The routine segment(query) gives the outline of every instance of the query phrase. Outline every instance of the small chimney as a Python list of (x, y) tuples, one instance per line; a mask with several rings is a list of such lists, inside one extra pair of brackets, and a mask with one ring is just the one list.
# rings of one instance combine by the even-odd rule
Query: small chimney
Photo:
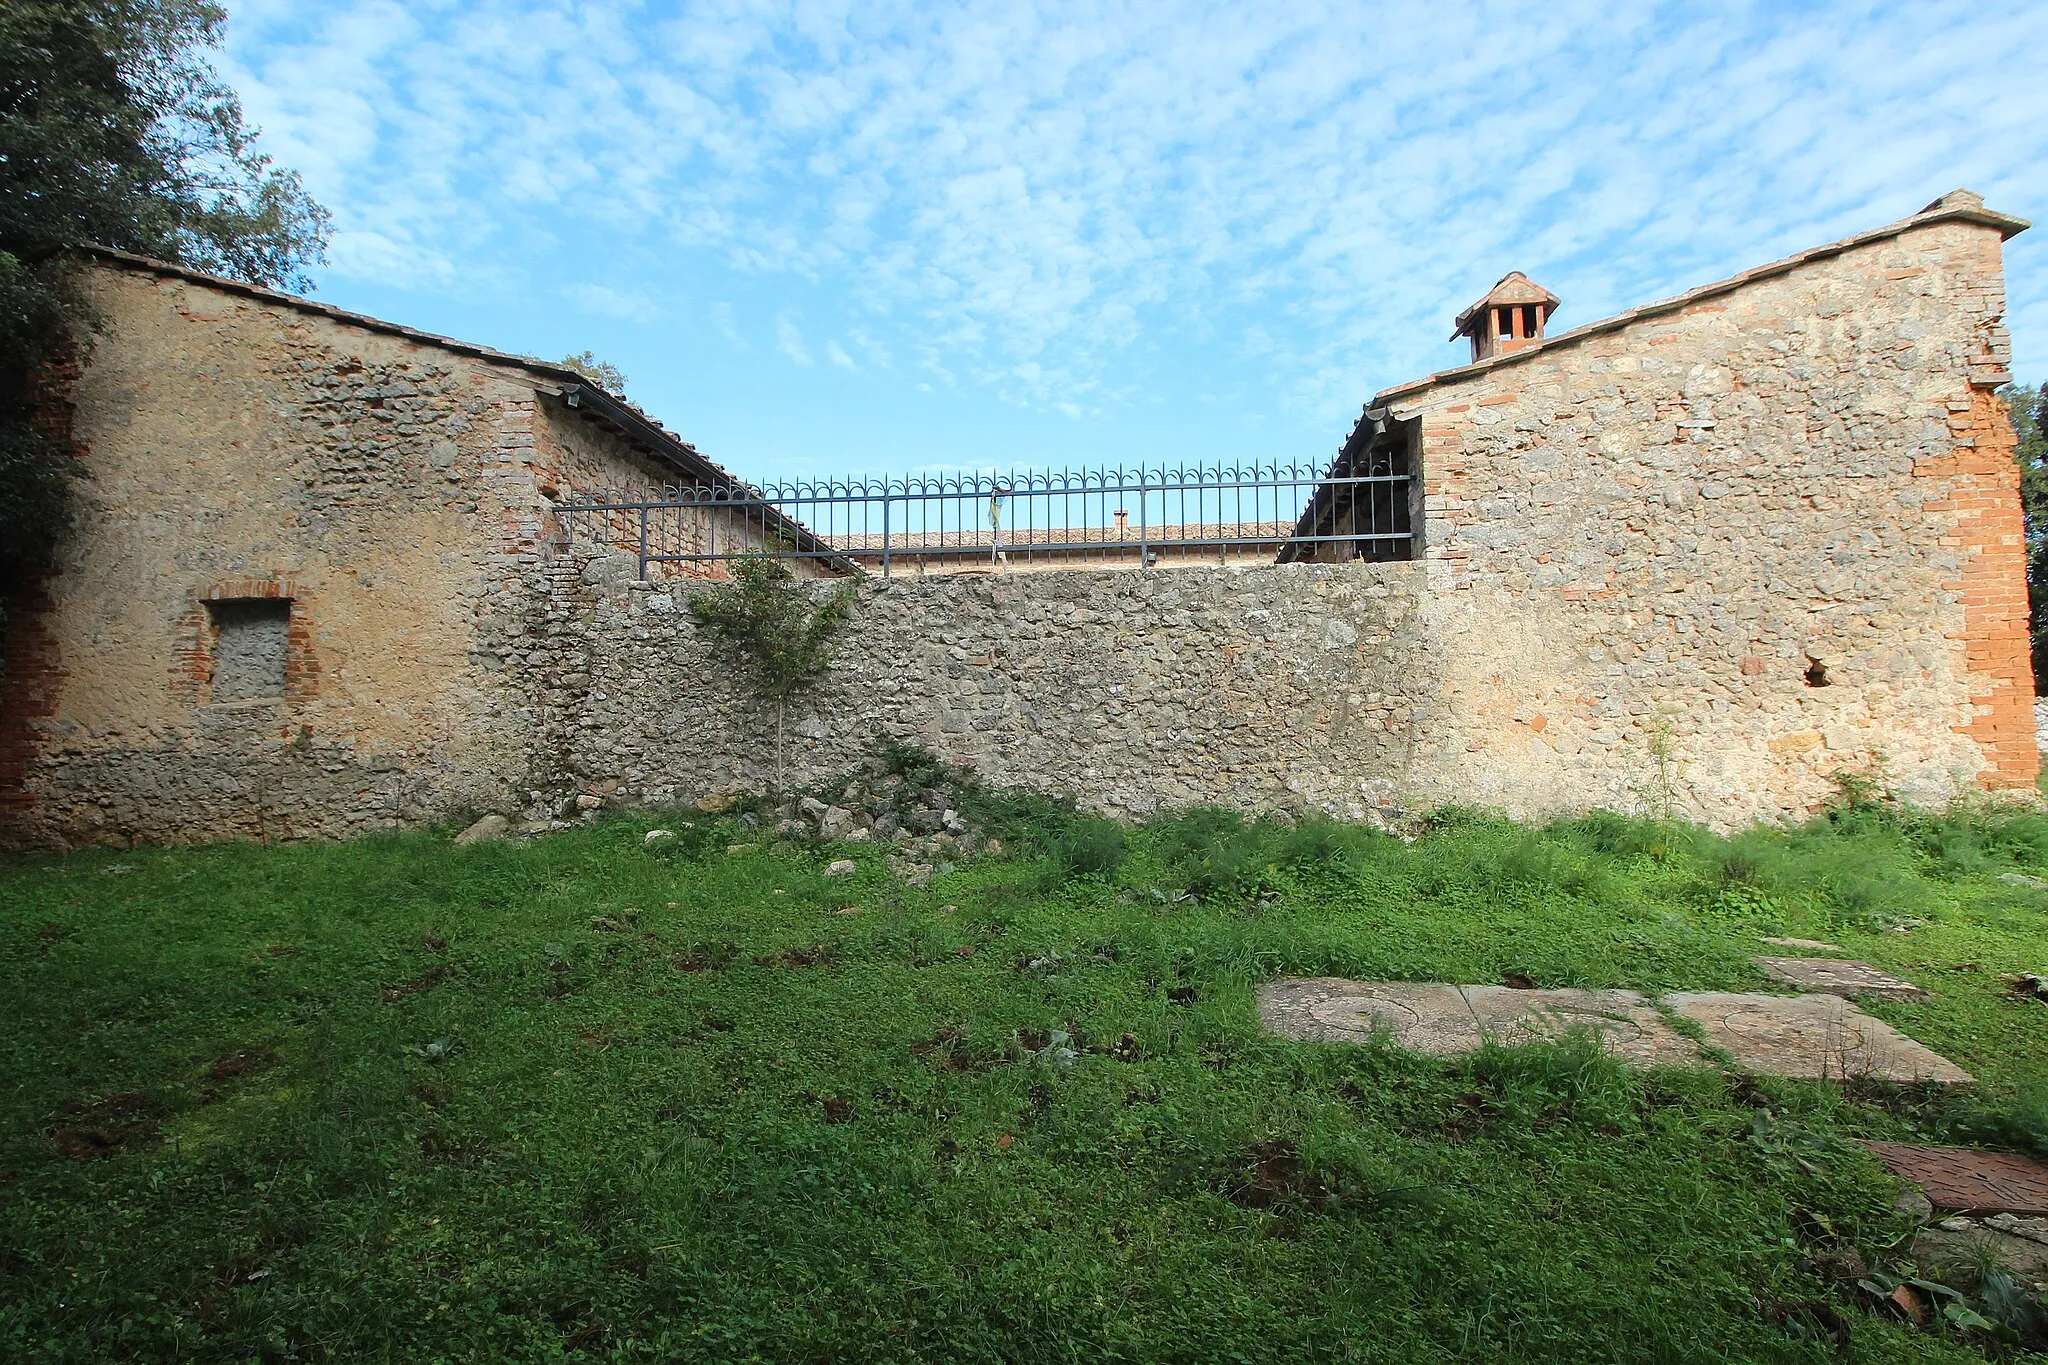
[(1451, 340), (1463, 335), (1470, 339), (1474, 362), (1517, 351), (1543, 338), (1546, 323), (1561, 301), (1519, 272), (1510, 272), (1486, 295), (1457, 316)]
[(1119, 508), (1114, 511), (1115, 528), (1120, 532), (1126, 530), (1128, 525), (1128, 510)]

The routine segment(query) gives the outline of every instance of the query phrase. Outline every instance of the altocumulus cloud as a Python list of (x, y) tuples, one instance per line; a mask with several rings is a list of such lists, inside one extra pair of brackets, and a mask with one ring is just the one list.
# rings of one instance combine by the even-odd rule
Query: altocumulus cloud
[[(1444, 364), (1447, 315), (1512, 267), (1562, 293), (1577, 322), (1896, 217), (1961, 183), (2028, 217), (2047, 212), (2048, 82), (2038, 78), (2042, 15), (2037, 3), (1615, 5), (1606, 0), (1478, 5), (861, 3), (704, 5), (251, 0), (235, 5), (228, 70), (277, 153), (340, 213), (331, 275), (487, 292), (524, 287), (566, 249), (592, 261), (686, 260), (697, 283), (789, 280), (833, 309), (829, 364), (892, 351), (938, 386), (965, 385), (1053, 411), (1133, 402), (1165, 336), (1230, 356), (1276, 408), (1321, 423), (1353, 411), (1371, 388)], [(2012, 321), (2024, 370), (2048, 368), (2047, 230), (2011, 245)], [(598, 270), (571, 292), (594, 312), (649, 318), (664, 302)], [(794, 365), (817, 363), (787, 312), (772, 324), (775, 348)]]

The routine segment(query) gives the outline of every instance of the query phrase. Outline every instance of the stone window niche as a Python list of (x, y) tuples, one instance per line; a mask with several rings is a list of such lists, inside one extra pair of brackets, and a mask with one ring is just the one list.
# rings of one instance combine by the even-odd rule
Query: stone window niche
[(208, 601), (206, 605), (214, 634), (210, 700), (214, 704), (244, 701), (281, 699), (285, 694), (291, 603), (289, 598), (233, 598)]

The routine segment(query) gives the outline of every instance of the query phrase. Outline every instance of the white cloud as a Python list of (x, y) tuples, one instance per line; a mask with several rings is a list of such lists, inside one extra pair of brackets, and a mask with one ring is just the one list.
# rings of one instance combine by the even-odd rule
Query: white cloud
[(734, 350), (743, 351), (751, 349), (746, 339), (735, 324), (734, 311), (729, 303), (722, 301), (713, 304), (708, 312), (712, 327)]
[[(2042, 215), (2048, 85), (2037, 78), (2039, 7), (2023, 2), (1618, 7), (1607, 3), (1245, 6), (1193, 1), (1118, 8), (982, 0), (925, 9), (884, 0), (606, 7), (547, 0), (401, 6), (386, 0), (237, 4), (228, 69), (273, 150), (337, 210), (336, 272), (490, 292), (570, 242), (604, 241), (636, 256), (807, 289), (846, 314), (824, 358), (842, 368), (903, 352), (941, 384), (966, 383), (1052, 410), (1092, 411), (1127, 401), (1153, 349), (1200, 338), (1231, 347), (1293, 411), (1329, 422), (1378, 386), (1445, 363), (1448, 317), (1509, 268), (1522, 268), (1565, 297), (1564, 323), (1578, 322), (1896, 217), (1962, 183), (2009, 211)], [(2048, 251), (2027, 234), (2009, 249), (2013, 321), (2024, 366), (2048, 369)], [(798, 365), (815, 364), (793, 316), (777, 321), (778, 348)]]
[(644, 295), (603, 285), (583, 283), (564, 287), (563, 294), (589, 313), (619, 319), (646, 323), (661, 319), (665, 310)]
[(829, 362), (836, 367), (851, 372), (859, 372), (860, 367), (846, 351), (837, 340), (829, 340), (826, 346), (826, 355)]
[(777, 320), (777, 348), (786, 357), (800, 366), (811, 367), (815, 363), (805, 343), (800, 329), (792, 317), (786, 315)]

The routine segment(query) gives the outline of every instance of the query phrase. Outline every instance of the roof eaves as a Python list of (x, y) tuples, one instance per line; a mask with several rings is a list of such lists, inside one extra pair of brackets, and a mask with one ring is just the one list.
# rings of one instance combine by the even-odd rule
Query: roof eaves
[(738, 484), (734, 476), (658, 424), (635, 406), (578, 376), (575, 382), (565, 384), (558, 395), (567, 407), (591, 412), (634, 444), (641, 446), (690, 478), (718, 484)]
[(589, 380), (578, 371), (536, 358), (497, 351), (489, 347), (423, 331), (276, 290), (210, 274), (165, 261), (98, 245), (82, 247), (83, 253), (99, 259), (167, 277), (193, 281), (221, 291), (271, 303), (474, 358), (503, 364), (564, 383), (587, 384)]
[(1918, 228), (1952, 221), (1971, 222), (1997, 229), (2005, 240), (2031, 227), (2030, 221), (1968, 204), (1933, 208), (1870, 231), (1810, 249), (1675, 296), (1638, 307), (1535, 342), (1514, 351), (1434, 373), (1377, 392), (1366, 406), (1369, 412), (1394, 400), (1442, 383), (1456, 382), (1615, 330), (1646, 319), (1674, 312), (1745, 286)]
[[(666, 460), (693, 480), (759, 500), (767, 521), (790, 533), (797, 549), (812, 552), (835, 548), (798, 519), (767, 503), (765, 496), (676, 438), (635, 407), (587, 381), (567, 386), (560, 396), (567, 408), (594, 414), (634, 443), (651, 448), (664, 441), (674, 448), (660, 452)], [(850, 572), (852, 568), (835, 557), (826, 561), (839, 571)]]

